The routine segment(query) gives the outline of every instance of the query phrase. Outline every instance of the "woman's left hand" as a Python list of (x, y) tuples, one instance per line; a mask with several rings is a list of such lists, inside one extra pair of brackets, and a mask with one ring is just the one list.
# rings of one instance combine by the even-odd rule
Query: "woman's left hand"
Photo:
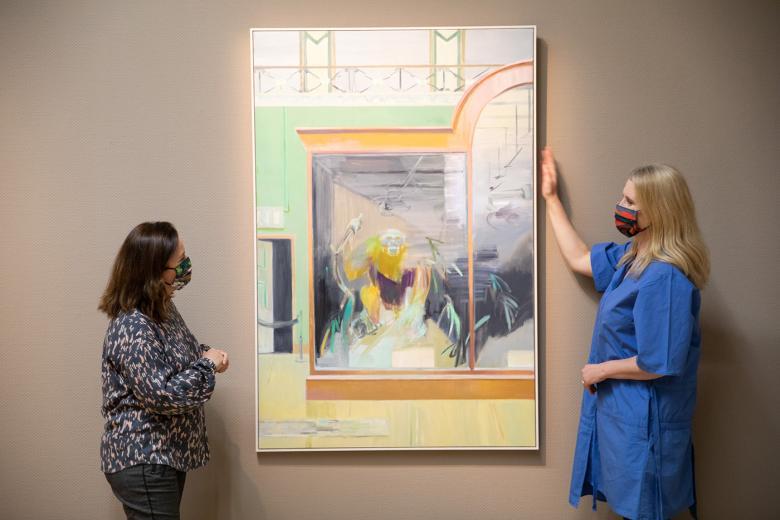
[(219, 368), (216, 372), (221, 373), (225, 372), (229, 367), (229, 357), (226, 351), (218, 349), (212, 348), (212, 350), (217, 353), (221, 356), (221, 362)]
[(605, 380), (606, 377), (603, 364), (586, 364), (582, 370), (582, 379), (581, 381), (584, 387), (592, 394), (596, 391), (595, 385)]

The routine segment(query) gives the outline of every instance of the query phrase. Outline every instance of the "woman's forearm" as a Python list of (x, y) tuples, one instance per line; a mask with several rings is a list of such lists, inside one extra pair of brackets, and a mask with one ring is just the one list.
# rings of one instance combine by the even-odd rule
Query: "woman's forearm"
[(615, 360), (608, 361), (600, 364), (600, 368), (602, 369), (603, 379), (620, 379), (645, 380), (654, 380), (663, 376), (642, 370), (637, 364), (637, 356), (625, 359)]
[(580, 237), (570, 221), (560, 200), (557, 196), (549, 198), (546, 202), (547, 208), (547, 213), (550, 219), (556, 239), (563, 256), (570, 268), (574, 271), (583, 275), (592, 276), (592, 270), (590, 262), (590, 251), (588, 247)]
[(596, 385), (608, 379), (615, 379), (644, 381), (657, 379), (663, 376), (643, 371), (637, 364), (637, 358), (635, 356), (631, 358), (607, 361), (602, 363), (594, 364), (587, 364), (582, 370), (582, 385), (592, 393), (596, 392)]

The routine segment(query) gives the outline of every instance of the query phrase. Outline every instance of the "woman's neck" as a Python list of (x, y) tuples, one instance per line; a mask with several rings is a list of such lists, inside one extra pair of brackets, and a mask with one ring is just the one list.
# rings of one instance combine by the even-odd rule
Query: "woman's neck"
[(639, 233), (634, 237), (634, 241), (636, 244), (636, 248), (637, 254), (643, 253), (647, 247), (648, 243), (647, 239), (644, 233)]

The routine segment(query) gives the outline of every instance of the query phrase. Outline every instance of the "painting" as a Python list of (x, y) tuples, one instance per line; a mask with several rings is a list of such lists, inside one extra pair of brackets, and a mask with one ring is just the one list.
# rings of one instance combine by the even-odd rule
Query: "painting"
[(251, 30), (255, 201), (257, 451), (470, 449), (538, 449), (538, 410), (535, 180), (535, 27), (504, 27), (348, 29), (255, 29)]

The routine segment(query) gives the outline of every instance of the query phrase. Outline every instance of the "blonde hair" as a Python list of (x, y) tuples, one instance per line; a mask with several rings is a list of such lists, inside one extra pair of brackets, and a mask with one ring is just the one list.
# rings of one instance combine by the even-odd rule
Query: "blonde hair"
[(650, 226), (642, 232), (647, 243), (642, 252), (638, 252), (637, 240), (633, 241), (629, 249), (620, 261), (619, 265), (633, 261), (628, 274), (638, 277), (651, 262), (655, 260), (669, 263), (679, 268), (691, 281), (696, 287), (701, 288), (706, 284), (710, 269), (709, 254), (700, 232), (696, 219), (693, 201), (687, 184), (682, 174), (673, 167), (661, 164), (653, 164), (636, 168), (629, 177), (635, 186), (637, 202)]

